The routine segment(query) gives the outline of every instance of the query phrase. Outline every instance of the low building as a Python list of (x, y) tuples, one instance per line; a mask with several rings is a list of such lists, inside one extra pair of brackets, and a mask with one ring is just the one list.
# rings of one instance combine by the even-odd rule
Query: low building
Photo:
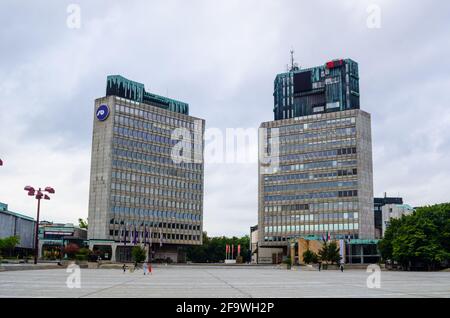
[(382, 208), (384, 205), (391, 204), (403, 204), (403, 199), (400, 197), (388, 197), (386, 193), (385, 193), (384, 197), (382, 197), (374, 198), (374, 217), (375, 235), (375, 239), (381, 239), (382, 237), (383, 230), (381, 229), (383, 228), (382, 221)]
[[(372, 264), (380, 262), (381, 257), (377, 247), (378, 240), (360, 239), (341, 239), (339, 240), (333, 240), (337, 245), (339, 249), (341, 257), (341, 262), (344, 264)], [(303, 253), (308, 249), (317, 254), (321, 250), (324, 243), (323, 240), (312, 237), (313, 238), (302, 238), (291, 245), (291, 254), (295, 253), (294, 261), (299, 264), (304, 264), (303, 257)]]
[(64, 258), (65, 255), (62, 255), (62, 249), (69, 244), (75, 244), (81, 247), (87, 246), (87, 230), (78, 227), (72, 224), (55, 223), (43, 221), (39, 226), (39, 258), (46, 259), (55, 260)]
[(7, 204), (0, 202), (0, 239), (13, 236), (18, 236), (20, 239), (20, 241), (13, 252), (14, 256), (32, 255), (33, 250), (34, 246), (34, 234), (36, 221), (33, 218), (25, 215), (10, 211)]
[(390, 223), (390, 220), (393, 218), (397, 219), (400, 218), (405, 215), (409, 215), (413, 213), (414, 212), (414, 208), (407, 204), (387, 204), (382, 207), (382, 236), (384, 237), (385, 232)]

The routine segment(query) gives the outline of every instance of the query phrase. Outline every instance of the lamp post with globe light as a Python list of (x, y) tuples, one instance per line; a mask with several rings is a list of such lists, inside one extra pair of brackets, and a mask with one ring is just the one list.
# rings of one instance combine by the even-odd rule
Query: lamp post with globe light
[(26, 186), (23, 190), (27, 191), (29, 196), (35, 196), (38, 202), (37, 209), (37, 216), (35, 230), (34, 259), (34, 264), (37, 264), (38, 254), (38, 242), (39, 226), (40, 204), (40, 200), (42, 199), (46, 200), (50, 200), (50, 198), (47, 194), (43, 193), (46, 192), (50, 194), (54, 194), (55, 190), (51, 187), (47, 187), (43, 190), (40, 188), (37, 190), (31, 186)]

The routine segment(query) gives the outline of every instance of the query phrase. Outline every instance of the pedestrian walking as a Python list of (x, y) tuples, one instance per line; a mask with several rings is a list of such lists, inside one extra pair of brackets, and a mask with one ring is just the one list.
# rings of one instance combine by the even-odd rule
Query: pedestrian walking
[(321, 267), (322, 263), (320, 262), (318, 263), (318, 267), (319, 273), (321, 271)]
[(152, 268), (151, 263), (148, 263), (148, 270), (150, 275), (152, 275)]
[(127, 268), (126, 264), (123, 264), (122, 269), (123, 269), (123, 273), (127, 272), (126, 271), (126, 267)]
[(147, 262), (144, 262), (143, 267), (144, 274), (145, 276), (148, 268)]
[(342, 262), (340, 265), (340, 269), (342, 273), (344, 270), (344, 266)]

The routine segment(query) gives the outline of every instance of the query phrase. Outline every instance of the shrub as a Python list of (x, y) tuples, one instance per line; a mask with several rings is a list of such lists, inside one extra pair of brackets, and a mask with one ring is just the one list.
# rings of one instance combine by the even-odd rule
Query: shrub
[(318, 259), (319, 259), (317, 254), (312, 251), (308, 249), (303, 254), (303, 259), (306, 264), (313, 264), (318, 263)]
[(71, 243), (69, 244), (63, 248), (63, 253), (66, 254), (69, 259), (74, 259), (76, 254), (78, 254), (79, 250), (80, 250), (79, 246), (73, 243)]
[(139, 246), (134, 246), (131, 252), (133, 261), (139, 263), (145, 261), (146, 257), (146, 250), (143, 248)]

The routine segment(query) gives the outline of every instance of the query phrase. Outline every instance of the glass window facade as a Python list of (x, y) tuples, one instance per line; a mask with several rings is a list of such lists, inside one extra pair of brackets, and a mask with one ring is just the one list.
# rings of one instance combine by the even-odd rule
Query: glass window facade
[[(91, 175), (90, 211), (89, 219), (93, 229), (89, 239), (102, 239), (124, 244), (145, 242), (157, 244), (188, 245), (202, 244), (203, 203), (203, 149), (204, 121), (187, 115), (187, 109), (182, 110), (184, 103), (172, 104), (180, 110), (164, 107), (156, 98), (150, 102), (145, 100), (151, 96), (146, 92), (139, 91), (139, 87), (131, 87), (126, 94), (128, 98), (117, 96), (107, 96), (96, 101), (96, 105), (107, 104), (111, 112), (108, 119), (103, 122), (94, 120), (93, 160)], [(173, 161), (175, 145), (191, 154), (179, 162)], [(180, 138), (175, 132), (181, 128), (191, 138)], [(128, 94), (142, 94), (143, 102), (129, 98)]]
[[(265, 144), (278, 145), (279, 153), (268, 154), (268, 158), (273, 160), (278, 155), (278, 165), (272, 166), (260, 163), (259, 172), (259, 212), (260, 246), (285, 246), (287, 240), (313, 235), (321, 237), (329, 232), (332, 238), (359, 238), (365, 227), (367, 208), (373, 209), (369, 202), (373, 201), (372, 184), (365, 179), (366, 166), (364, 162), (367, 156), (367, 150), (371, 151), (371, 147), (366, 147), (365, 143), (370, 144), (370, 136), (361, 137), (362, 127), (367, 125), (367, 121), (362, 119), (365, 115), (359, 110), (351, 110), (262, 123), (261, 127), (268, 130)], [(269, 133), (273, 129), (278, 129), (278, 135)]]

